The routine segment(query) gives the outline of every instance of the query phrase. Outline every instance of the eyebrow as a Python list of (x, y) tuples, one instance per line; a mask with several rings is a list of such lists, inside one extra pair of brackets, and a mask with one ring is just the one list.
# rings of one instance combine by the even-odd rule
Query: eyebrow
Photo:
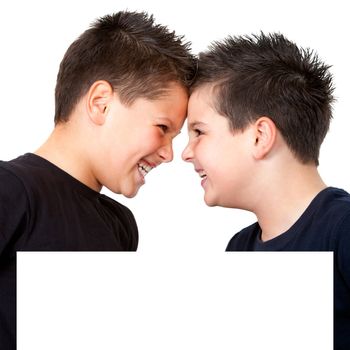
[(188, 129), (191, 130), (196, 129), (194, 128), (206, 125), (205, 123), (198, 121), (193, 121), (195, 122), (190, 122), (192, 123), (188, 124)]

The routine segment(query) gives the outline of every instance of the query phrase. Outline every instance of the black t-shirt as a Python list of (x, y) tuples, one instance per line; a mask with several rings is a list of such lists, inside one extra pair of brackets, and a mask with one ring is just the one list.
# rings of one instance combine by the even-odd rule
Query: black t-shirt
[(350, 195), (346, 192), (340, 189), (329, 187), (320, 192), (309, 205), (302, 215), (289, 230), (271, 240), (263, 242), (261, 239), (261, 229), (258, 223), (249, 226), (233, 236), (226, 249), (228, 251), (334, 251), (334, 300), (335, 326), (334, 330), (335, 350), (350, 350)]
[(27, 154), (8, 162), (0, 162), (0, 339), (1, 349), (15, 349), (16, 279), (16, 251), (136, 251), (138, 243), (138, 231), (134, 216), (128, 208), (110, 198), (91, 189), (48, 161), (34, 154)]

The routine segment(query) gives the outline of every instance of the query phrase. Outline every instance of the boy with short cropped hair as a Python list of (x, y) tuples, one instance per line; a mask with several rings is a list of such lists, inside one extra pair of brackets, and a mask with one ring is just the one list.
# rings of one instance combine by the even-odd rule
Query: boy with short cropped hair
[(172, 140), (179, 133), (186, 115), (189, 83), (194, 72), (194, 60), (188, 44), (165, 27), (155, 24), (153, 18), (145, 13), (129, 12), (120, 12), (99, 19), (69, 47), (60, 65), (55, 93), (55, 128), (46, 142), (34, 153), (29, 153), (8, 162), (0, 162), (0, 335), (1, 349), (15, 349), (15, 319), (16, 251), (136, 251), (138, 242), (138, 231), (134, 217), (128, 208), (100, 193), (102, 186), (127, 197), (133, 197), (144, 183), (146, 174), (160, 164), (173, 160)]
[(300, 48), (280, 34), (261, 35), (241, 37), (230, 37), (222, 42), (216, 42), (206, 52), (199, 54), (199, 67), (192, 90), (188, 110), (189, 142), (183, 153), (183, 159), (194, 164), (195, 169), (200, 175), (205, 193), (204, 198), (207, 205), (244, 209), (256, 214), (258, 221), (232, 237), (226, 251), (334, 251), (335, 349), (350, 349), (350, 195), (343, 190), (326, 186), (317, 170), (320, 146), (328, 130), (332, 115), (333, 89), (329, 67), (320, 61), (316, 54), (309, 50)]

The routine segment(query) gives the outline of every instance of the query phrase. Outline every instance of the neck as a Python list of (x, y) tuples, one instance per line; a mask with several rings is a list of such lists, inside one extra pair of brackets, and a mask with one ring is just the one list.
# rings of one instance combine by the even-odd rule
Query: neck
[[(37, 150), (33, 153), (49, 161), (69, 174), (87, 186), (96, 191), (99, 192), (102, 186), (97, 182), (92, 173), (86, 147), (85, 149), (82, 142), (83, 141), (76, 132), (71, 132), (71, 126), (69, 123), (57, 125), (45, 143)], [(84, 139), (88, 139), (88, 135)]]
[(256, 207), (253, 209), (257, 216), (262, 232), (261, 240), (266, 241), (272, 239), (285, 232), (297, 221), (318, 193), (326, 187), (319, 174), (315, 165), (306, 165), (295, 163), (283, 168), (276, 172), (274, 176), (270, 177), (263, 187), (259, 194)]

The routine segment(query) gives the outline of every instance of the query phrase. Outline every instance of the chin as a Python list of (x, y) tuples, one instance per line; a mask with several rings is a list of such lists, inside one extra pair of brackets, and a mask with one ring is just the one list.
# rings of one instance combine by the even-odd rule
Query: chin
[(204, 201), (207, 206), (212, 207), (216, 206), (218, 205), (217, 201), (213, 200), (215, 199), (209, 198), (206, 196), (204, 196)]
[(136, 196), (139, 190), (138, 186), (137, 188), (129, 189), (125, 191), (122, 191), (121, 194), (127, 198), (132, 198)]
[(116, 187), (110, 186), (104, 186), (107, 188), (112, 192), (119, 195), (122, 195), (127, 198), (131, 198), (135, 197), (139, 190), (139, 188), (120, 188), (120, 186)]
[(120, 193), (125, 197), (127, 198), (131, 198), (135, 197), (138, 191), (134, 191), (136, 192), (124, 192)]

